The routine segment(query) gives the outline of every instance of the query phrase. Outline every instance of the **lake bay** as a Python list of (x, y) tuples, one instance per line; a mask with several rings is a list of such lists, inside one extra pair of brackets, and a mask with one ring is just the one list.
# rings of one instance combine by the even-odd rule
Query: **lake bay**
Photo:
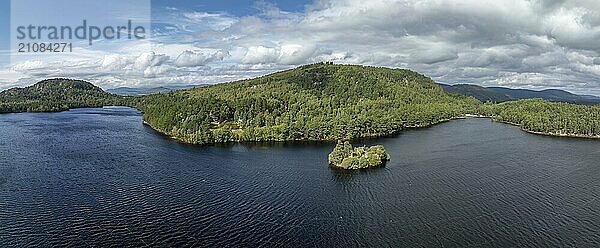
[(28, 113), (0, 115), (0, 247), (59, 246), (130, 246), (195, 246), (224, 247), (257, 246), (332, 247), (365, 246), (419, 247), (566, 246), (600, 246), (600, 141), (531, 135), (511, 126), (484, 119), (461, 119), (422, 129), (407, 130), (394, 137), (366, 140), (364, 145), (383, 144), (393, 158), (384, 168), (350, 172), (330, 169), (327, 164), (327, 156), (335, 143), (254, 143), (208, 146), (184, 145), (164, 137), (142, 124), (140, 111), (123, 107), (107, 107), (99, 109), (78, 109), (57, 113)]

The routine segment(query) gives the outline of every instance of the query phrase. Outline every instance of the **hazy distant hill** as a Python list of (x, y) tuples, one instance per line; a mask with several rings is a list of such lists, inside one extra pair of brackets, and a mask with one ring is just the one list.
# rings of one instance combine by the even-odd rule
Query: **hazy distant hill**
[(485, 102), (489, 101), (494, 102), (503, 102), (513, 100), (510, 96), (506, 94), (501, 92), (497, 92), (492, 89), (476, 85), (467, 84), (463, 84), (451, 85), (439, 84), (446, 92), (460, 94), (468, 96), (472, 96), (481, 101)]
[(449, 85), (441, 84), (439, 85), (447, 92), (460, 94), (474, 97), (481, 101), (504, 102), (514, 100), (529, 99), (538, 98), (554, 102), (562, 102), (582, 104), (600, 104), (600, 97), (588, 95), (577, 95), (563, 90), (551, 89), (539, 91), (520, 89), (514, 89), (502, 87), (484, 87), (476, 85), (466, 84)]
[(126, 96), (137, 96), (153, 94), (158, 93), (164, 93), (177, 90), (185, 89), (189, 89), (208, 86), (206, 84), (202, 84), (198, 85), (172, 86), (147, 87), (133, 88), (135, 87), (120, 87), (106, 90), (107, 92), (119, 95)]

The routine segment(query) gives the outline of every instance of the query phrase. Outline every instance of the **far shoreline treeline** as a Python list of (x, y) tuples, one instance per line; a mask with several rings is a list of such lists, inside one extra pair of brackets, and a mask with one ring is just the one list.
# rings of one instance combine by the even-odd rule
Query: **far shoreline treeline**
[(472, 97), (447, 93), (430, 78), (410, 70), (353, 65), (334, 65), (330, 63), (317, 63), (256, 78), (198, 88), (142, 96), (128, 97), (108, 93), (86, 81), (66, 79), (48, 79), (29, 87), (9, 89), (0, 93), (0, 113), (64, 111), (73, 108), (115, 105), (133, 107), (143, 112), (143, 121), (155, 130), (184, 143), (199, 144), (251, 141), (330, 141), (389, 136), (408, 128), (425, 127), (470, 115), (490, 117), (494, 120), (518, 126), (525, 131), (537, 134), (590, 138), (600, 138), (600, 105), (589, 106), (550, 102), (539, 99), (520, 100), (501, 103), (484, 103)]

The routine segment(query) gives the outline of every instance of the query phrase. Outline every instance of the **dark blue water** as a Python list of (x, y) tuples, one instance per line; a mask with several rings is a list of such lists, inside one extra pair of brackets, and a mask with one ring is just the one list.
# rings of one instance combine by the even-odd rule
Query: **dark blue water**
[(240, 145), (202, 147), (183, 145), (161, 136), (141, 124), (140, 112), (127, 108), (106, 108), (102, 109), (80, 109), (57, 113), (0, 114), (0, 247), (64, 246), (123, 247), (151, 246), (268, 247), (337, 247), (360, 246), (427, 247), (557, 246), (600, 247), (600, 141), (537, 136), (521, 132), (517, 128), (483, 119), (457, 120), (430, 128), (407, 131), (397, 137), (368, 141), (385, 145), (393, 158), (385, 168), (351, 172), (335, 171), (327, 166), (326, 158), (334, 144)]

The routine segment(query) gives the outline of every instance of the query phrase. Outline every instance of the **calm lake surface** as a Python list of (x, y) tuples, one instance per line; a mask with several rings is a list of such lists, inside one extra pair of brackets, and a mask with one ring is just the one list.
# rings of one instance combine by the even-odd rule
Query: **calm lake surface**
[(336, 171), (328, 168), (326, 158), (335, 144), (253, 144), (203, 147), (183, 145), (163, 137), (141, 123), (141, 113), (128, 108), (113, 107), (100, 109), (80, 109), (57, 113), (0, 114), (0, 247), (63, 246), (124, 247), (155, 246), (264, 247), (282, 246), (301, 247), (311, 246), (330, 247), (364, 246), (429, 247), (553, 246), (600, 247), (600, 141), (538, 136), (523, 132), (514, 127), (481, 119), (456, 120), (430, 128), (407, 131), (396, 137), (366, 141), (370, 144), (384, 144), (393, 158), (385, 168), (351, 172)]

